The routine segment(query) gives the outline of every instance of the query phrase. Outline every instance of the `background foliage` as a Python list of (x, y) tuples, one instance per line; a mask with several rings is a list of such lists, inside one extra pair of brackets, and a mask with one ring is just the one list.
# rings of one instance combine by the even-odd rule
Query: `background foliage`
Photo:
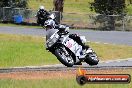
[(26, 2), (29, 0), (1, 0), (0, 3), (0, 7), (19, 7), (26, 8), (28, 3)]

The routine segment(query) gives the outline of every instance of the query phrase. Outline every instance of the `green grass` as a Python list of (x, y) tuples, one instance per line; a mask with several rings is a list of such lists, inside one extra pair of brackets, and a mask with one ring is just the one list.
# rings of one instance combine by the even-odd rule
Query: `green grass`
[(128, 58), (132, 58), (132, 46), (120, 45), (116, 45), (106, 44), (102, 44), (90, 43), (90, 45), (97, 53), (100, 58), (100, 59), (104, 61), (105, 60), (110, 60), (121, 59)]
[[(79, 85), (76, 81), (76, 74), (75, 72), (75, 76), (68, 78), (63, 77), (61, 78), (57, 77), (59, 78), (56, 77), (52, 79), (45, 79), (44, 77), (44, 80), (42, 75), (42, 79), (21, 79), (17, 80), (19, 79), (13, 79), (15, 78), (9, 79), (10, 78), (6, 79), (4, 78), (0, 79), (0, 88), (132, 88), (132, 82), (131, 82), (128, 84), (120, 84), (122, 83), (118, 84), (86, 84), (82, 86)], [(131, 69), (126, 69), (117, 71), (119, 70), (117, 69), (118, 70), (114, 70), (110, 72), (111, 74), (114, 73), (115, 75), (115, 72), (118, 72), (118, 74), (124, 74), (124, 73), (132, 75)], [(110, 71), (106, 70), (106, 74), (107, 73)], [(28, 73), (29, 77), (31, 74)], [(54, 72), (53, 75), (55, 75)]]
[[(89, 8), (87, 7), (89, 7), (89, 3), (88, 2), (94, 1), (92, 0), (82, 0), (84, 1), (80, 0), (65, 0), (64, 5), (64, 12), (68, 12), (69, 14), (69, 12), (78, 13), (87, 13), (91, 12)], [(53, 0), (29, 0), (28, 4), (29, 8), (31, 8), (37, 10), (38, 9), (40, 5), (44, 5), (47, 10), (52, 10), (53, 8)]]
[[(70, 12), (75, 13), (80, 13), (85, 14), (88, 13), (86, 14), (91, 13), (95, 13), (89, 10), (91, 9), (89, 8), (90, 6), (89, 2), (93, 2), (95, 0), (65, 0), (64, 3), (64, 12), (68, 13), (72, 13)], [(40, 5), (44, 5), (47, 10), (52, 10), (53, 8), (53, 0), (29, 0), (28, 3), (29, 8), (36, 10), (38, 9)], [(126, 1), (127, 6), (128, 10), (128, 14), (132, 14), (132, 5), (129, 5), (128, 7), (128, 2)]]
[[(14, 35), (0, 34), (0, 67), (7, 67), (22, 66), (39, 65), (52, 64), (59, 63), (59, 62), (54, 55), (53, 55), (49, 52), (45, 50), (45, 46), (44, 43), (45, 39), (41, 37), (24, 36), (20, 35)], [(101, 61), (104, 60), (117, 59), (121, 59), (128, 58), (132, 57), (132, 47), (130, 46), (107, 45), (103, 44), (90, 43), (89, 45), (95, 50), (99, 57)]]
[[(90, 6), (90, 4), (88, 3), (95, 1), (93, 0), (64, 0), (64, 4), (63, 19), (61, 21), (62, 24), (65, 24), (70, 25), (76, 27), (81, 27), (85, 28), (84, 27), (92, 28), (96, 28), (100, 25), (95, 24), (97, 25), (93, 24), (94, 22), (93, 23), (94, 19), (92, 18), (88, 18), (90, 17), (88, 16), (93, 17), (91, 16), (96, 17), (92, 14), (97, 14), (93, 11), (91, 11)], [(34, 10), (38, 10), (39, 6), (44, 5), (47, 11), (52, 10), (53, 8), (53, 0), (29, 0), (28, 3), (29, 8), (33, 9)], [(127, 5), (129, 4), (127, 0), (126, 2), (126, 4), (128, 16), (129, 15), (131, 15), (132, 13), (132, 5)], [(131, 24), (130, 25), (129, 23), (130, 27), (129, 29), (126, 30), (130, 31), (132, 30), (130, 28), (131, 28)], [(75, 14), (68, 14), (70, 13), (77, 13)], [(116, 30), (118, 30), (117, 28)], [(90, 15), (87, 15), (88, 14)]]
[(128, 5), (127, 8), (128, 13), (127, 11), (127, 13), (131, 15), (132, 15), (132, 5)]
[(68, 79), (63, 79), (59, 78), (61, 79), (56, 79), (48, 80), (50, 79), (44, 80), (19, 80), (5, 79), (1, 79), (0, 82), (0, 88), (132, 88), (132, 83), (128, 84), (86, 84), (82, 86), (81, 86), (78, 84), (77, 83), (75, 79), (76, 78)]
[(39, 37), (24, 36), (10, 35), (4, 35), (0, 34), (0, 67), (4, 67), (17, 66), (36, 65), (53, 64), (58, 62), (56, 58), (48, 52), (45, 49), (44, 44), (43, 46), (44, 42), (44, 39), (43, 39)]
[(19, 24), (7, 23), (0, 23), (0, 26), (8, 26), (6, 25), (13, 27), (19, 27), (32, 28), (43, 28), (40, 26), (35, 26), (23, 25)]
[[(65, 0), (64, 3), (64, 7), (63, 20), (60, 22), (63, 24), (71, 25), (75, 27), (86, 27), (93, 28), (91, 27), (95, 28), (99, 26), (97, 25), (91, 24), (93, 23), (93, 19), (91, 18), (89, 18), (89, 16), (90, 14), (90, 16), (94, 16), (92, 15), (96, 13), (95, 12), (90, 10), (89, 6), (90, 8), (90, 6), (89, 2), (93, 2), (95, 0)], [(28, 0), (28, 7), (34, 10), (38, 10), (39, 6), (44, 5), (46, 9), (47, 11), (48, 9), (48, 11), (53, 9), (53, 0)], [(128, 14), (130, 14), (131, 16), (132, 12), (132, 5), (128, 5), (127, 4)], [(126, 24), (129, 24), (130, 28), (131, 28), (131, 23), (126, 22), (128, 23)], [(66, 14), (68, 13), (78, 13), (76, 14)], [(35, 15), (36, 13), (36, 11), (32, 13)], [(128, 29), (127, 29), (128, 31), (132, 29)], [(128, 4), (128, 2), (126, 3)], [(87, 14), (88, 14), (89, 14), (88, 16)], [(0, 25), (1, 27), (1, 23)]]

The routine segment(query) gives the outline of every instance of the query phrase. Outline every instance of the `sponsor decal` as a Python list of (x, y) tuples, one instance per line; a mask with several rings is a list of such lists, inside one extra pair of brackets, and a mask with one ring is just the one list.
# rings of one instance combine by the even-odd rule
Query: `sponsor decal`
[(73, 47), (72, 46), (72, 42), (71, 44), (69, 40), (66, 46), (69, 48)]

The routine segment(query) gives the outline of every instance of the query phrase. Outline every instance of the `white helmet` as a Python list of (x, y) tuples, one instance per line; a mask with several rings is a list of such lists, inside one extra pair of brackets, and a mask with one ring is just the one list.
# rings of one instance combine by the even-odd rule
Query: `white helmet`
[(45, 9), (44, 6), (40, 6), (39, 8), (40, 10), (44, 10)]

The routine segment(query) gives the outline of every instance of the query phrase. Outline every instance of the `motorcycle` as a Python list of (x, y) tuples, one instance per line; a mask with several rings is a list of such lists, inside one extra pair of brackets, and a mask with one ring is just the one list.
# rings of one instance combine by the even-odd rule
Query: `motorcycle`
[[(69, 37), (69, 27), (68, 27), (64, 25), (59, 25), (59, 26), (58, 30), (54, 30), (54, 32), (52, 32), (46, 42), (46, 49), (48, 50), (57, 57), (58, 60), (63, 64), (68, 67), (72, 67), (72, 66), (77, 64), (83, 62), (83, 61), (90, 65), (97, 65), (99, 61), (98, 56), (96, 54), (90, 47), (86, 49), (84, 53), (84, 50), (81, 48), (83, 47), (76, 42), (76, 41)], [(84, 44), (86, 41), (86, 40), (85, 36), (80, 36), (81, 39)]]
[(48, 20), (46, 15), (44, 14), (41, 15), (41, 16), (37, 14), (38, 15), (35, 15), (37, 23), (38, 24), (42, 26), (43, 27), (46, 20)]

